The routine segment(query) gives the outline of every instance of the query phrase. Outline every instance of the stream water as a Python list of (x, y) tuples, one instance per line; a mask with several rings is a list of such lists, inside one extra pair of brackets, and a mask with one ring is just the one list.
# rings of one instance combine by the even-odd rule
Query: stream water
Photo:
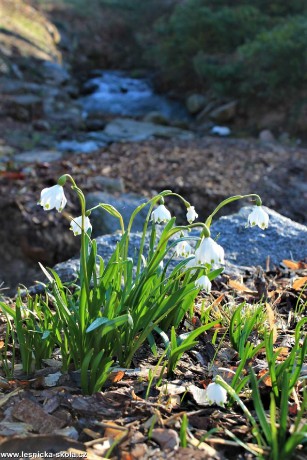
[(85, 83), (83, 91), (91, 93), (80, 99), (85, 112), (92, 115), (96, 113), (105, 114), (118, 115), (128, 117), (142, 117), (151, 112), (157, 112), (169, 120), (188, 120), (189, 116), (183, 104), (179, 102), (162, 95), (156, 94), (150, 80), (146, 78), (132, 78), (125, 73), (120, 71), (105, 71), (103, 70), (96, 73), (99, 74)]

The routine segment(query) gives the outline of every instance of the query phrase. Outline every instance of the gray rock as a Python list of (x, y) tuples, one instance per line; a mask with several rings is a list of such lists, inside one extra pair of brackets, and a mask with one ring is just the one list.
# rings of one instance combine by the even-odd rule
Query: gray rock
[(274, 136), (270, 130), (266, 129), (264, 130), (262, 130), (259, 134), (259, 140), (264, 143), (274, 143), (276, 140)]
[(42, 67), (42, 74), (46, 81), (55, 85), (62, 85), (68, 82), (69, 78), (70, 78), (69, 74), (66, 69), (65, 69), (59, 64), (54, 62), (48, 61), (44, 61)]
[(111, 140), (109, 136), (103, 131), (94, 131), (87, 133), (86, 138), (87, 136), (87, 139), (96, 141), (99, 145), (101, 147), (107, 146), (107, 145), (111, 143)]
[(87, 181), (87, 185), (89, 188), (94, 187), (98, 188), (102, 191), (104, 191), (112, 193), (124, 193), (125, 189), (124, 182), (122, 178), (113, 178), (106, 176), (96, 176), (92, 177), (89, 177)]
[(13, 79), (1, 78), (0, 81), (0, 91), (2, 95), (14, 95), (30, 93), (35, 94), (40, 94), (42, 90), (42, 85), (35, 83), (24, 81), (17, 80)]
[(210, 113), (210, 118), (215, 121), (219, 123), (221, 123), (228, 122), (233, 120), (236, 114), (238, 102), (236, 101), (232, 101), (228, 103), (218, 107), (211, 112)]
[[(137, 206), (147, 201), (144, 197), (132, 194), (123, 194), (116, 196), (103, 192), (93, 192), (88, 194), (86, 198), (87, 202), (87, 207), (88, 209), (98, 205), (100, 203), (105, 203), (113, 206), (122, 214), (125, 225), (129, 222), (130, 216)], [(93, 235), (95, 236), (110, 233), (120, 229), (119, 220), (111, 215), (106, 211), (102, 209), (97, 209), (91, 213), (91, 221), (93, 225)], [(147, 206), (145, 210), (141, 211), (136, 217), (132, 229), (134, 231), (141, 231), (148, 211)]]
[(207, 100), (205, 96), (201, 94), (192, 94), (187, 98), (186, 102), (186, 106), (189, 113), (193, 115), (199, 113), (205, 106), (207, 102)]
[(146, 122), (148, 122), (160, 125), (169, 125), (169, 120), (161, 113), (157, 111), (151, 111), (143, 117), (143, 121)]
[(31, 151), (27, 151), (19, 154), (14, 155), (14, 161), (18, 163), (42, 163), (47, 162), (47, 163), (59, 160), (63, 157), (63, 153), (57, 151), (47, 150), (35, 150)]
[(92, 140), (82, 141), (70, 140), (72, 141), (62, 141), (55, 146), (60, 150), (60, 151), (78, 153), (90, 153), (96, 151), (101, 147), (100, 143)]
[(125, 118), (116, 118), (106, 125), (104, 132), (115, 141), (142, 141), (153, 137), (166, 138), (170, 138), (174, 137), (188, 140), (193, 139), (194, 135), (188, 131), (173, 127), (159, 125), (148, 122), (143, 122)]
[(268, 212), (270, 219), (269, 226), (266, 230), (262, 230), (258, 227), (246, 228), (247, 218), (253, 207), (243, 207), (238, 213), (228, 216), (221, 217), (212, 227), (212, 235), (214, 237), (220, 234), (218, 241), (224, 248), (225, 252), (225, 258), (230, 262), (237, 265), (254, 266), (260, 265), (264, 267), (269, 256), (272, 264), (279, 265), (283, 259), (303, 260), (307, 255), (307, 227), (291, 220), (268, 208), (263, 208)]
[(42, 98), (33, 94), (22, 94), (24, 95), (8, 96), (2, 101), (2, 116), (7, 115), (11, 117), (16, 120), (26, 122), (31, 121), (37, 118), (41, 118), (43, 114), (43, 102)]
[[(307, 254), (306, 248), (307, 226), (296, 223), (272, 210), (265, 207), (270, 217), (269, 229), (262, 230), (257, 227), (246, 228), (247, 216), (253, 208), (249, 207), (243, 207), (240, 212), (230, 216), (221, 217), (212, 227), (212, 238), (219, 236), (218, 241), (225, 249), (226, 273), (232, 274), (245, 272), (246, 268), (251, 268), (259, 265), (265, 268), (268, 255), (272, 264), (279, 265), (283, 259), (303, 260)], [(120, 233), (101, 236), (96, 238), (99, 255), (107, 262), (114, 250), (116, 244), (120, 238)], [(79, 257), (56, 265), (55, 269), (63, 281), (71, 280), (77, 276), (79, 265)], [(129, 256), (136, 259), (141, 239), (141, 232), (131, 234)], [(148, 246), (149, 236), (145, 245), (145, 253)], [(197, 237), (198, 233), (194, 231), (190, 235)]]

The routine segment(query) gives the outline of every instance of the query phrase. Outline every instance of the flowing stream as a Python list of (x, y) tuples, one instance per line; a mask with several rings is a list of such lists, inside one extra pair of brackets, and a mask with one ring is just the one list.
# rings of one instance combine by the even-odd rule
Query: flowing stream
[(149, 79), (143, 78), (133, 78), (120, 71), (99, 71), (98, 75), (88, 81), (84, 86), (84, 91), (90, 93), (80, 100), (85, 112), (92, 115), (99, 113), (104, 114), (118, 115), (126, 117), (142, 117), (151, 112), (157, 112), (169, 120), (187, 120), (189, 117), (184, 105), (165, 96), (156, 94)]

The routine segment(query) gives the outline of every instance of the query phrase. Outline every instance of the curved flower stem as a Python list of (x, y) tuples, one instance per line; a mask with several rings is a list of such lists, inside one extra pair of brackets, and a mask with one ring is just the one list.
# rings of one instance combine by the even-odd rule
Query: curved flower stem
[(155, 203), (168, 194), (173, 193), (169, 190), (166, 190), (144, 203), (137, 207), (133, 212), (130, 218), (127, 228), (126, 233), (126, 237), (124, 253), (124, 259), (127, 259), (128, 255), (129, 240), (130, 234), (134, 219), (139, 212), (146, 206), (151, 205), (147, 215), (143, 228), (142, 238), (141, 240), (139, 253), (137, 265), (137, 274), (139, 273), (141, 264), (141, 257), (143, 253), (144, 244), (145, 244), (146, 233), (152, 210)]
[(256, 194), (249, 194), (245, 195), (240, 195), (232, 196), (228, 198), (221, 202), (209, 216), (206, 221), (205, 224), (209, 227), (210, 227), (212, 220), (213, 216), (223, 207), (228, 204), (234, 201), (246, 198), (254, 198), (258, 206), (261, 206), (262, 202), (260, 196)]
[(179, 198), (184, 204), (186, 207), (187, 208), (191, 206), (189, 202), (182, 197), (181, 195), (174, 192), (170, 192), (169, 194), (168, 192), (168, 196), (175, 196)]
[[(76, 184), (74, 180), (71, 175), (65, 174), (58, 180), (65, 184), (64, 180), (69, 179), (72, 184), (72, 188), (78, 195), (81, 207), (81, 215), (82, 219), (81, 230), (81, 252), (80, 257), (81, 273), (84, 278), (80, 280), (82, 288), (82, 281), (84, 282), (87, 300), (89, 303), (90, 296), (89, 281), (88, 277), (87, 264), (86, 239), (86, 234), (84, 230), (85, 226), (86, 200), (82, 191)], [(82, 302), (80, 302), (80, 312), (79, 310), (81, 333), (83, 334), (85, 327), (85, 304)]]
[(137, 264), (136, 274), (136, 278), (137, 278), (140, 272), (141, 266), (142, 256), (144, 248), (146, 236), (146, 234), (150, 218), (154, 206), (154, 202), (152, 203), (151, 204), (149, 210), (147, 214), (145, 222), (143, 227), (143, 231), (141, 240), (140, 247)]
[(87, 210), (86, 213), (88, 215), (93, 211), (97, 209), (102, 208), (103, 209), (114, 217), (118, 218), (120, 224), (122, 236), (125, 232), (124, 222), (121, 214), (112, 206), (106, 203), (99, 203), (99, 204)]

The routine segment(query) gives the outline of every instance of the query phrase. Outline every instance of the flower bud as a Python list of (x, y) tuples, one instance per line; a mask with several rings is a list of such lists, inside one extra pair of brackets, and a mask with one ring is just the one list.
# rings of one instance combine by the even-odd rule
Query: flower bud
[(67, 179), (66, 175), (63, 175), (58, 179), (57, 184), (63, 187), (65, 184)]

